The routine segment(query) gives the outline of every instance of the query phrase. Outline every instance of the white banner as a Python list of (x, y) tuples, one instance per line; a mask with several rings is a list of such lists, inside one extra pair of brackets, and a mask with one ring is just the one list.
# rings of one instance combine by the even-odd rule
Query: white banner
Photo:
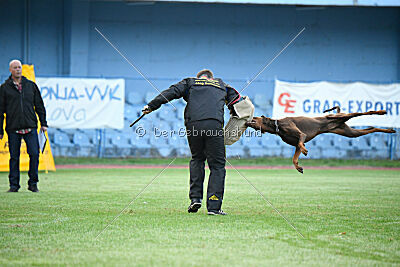
[(40, 89), (43, 100), (45, 104), (47, 115), (47, 120), (50, 127), (59, 128), (78, 128), (82, 129), (99, 128), (109, 128), (122, 129), (124, 122), (125, 79), (99, 79), (77, 78), (35, 78)]
[(341, 106), (341, 113), (348, 113), (372, 111), (383, 110), (387, 110), (387, 115), (370, 115), (357, 117), (348, 121), (347, 124), (353, 126), (370, 126), (393, 127), (400, 127), (400, 84), (369, 84), (360, 82), (348, 83), (316, 82), (306, 83), (296, 83), (286, 82), (275, 80), (275, 86), (273, 108), (273, 118), (279, 119), (285, 117), (302, 116), (313, 117), (326, 115), (323, 111), (336, 106)]

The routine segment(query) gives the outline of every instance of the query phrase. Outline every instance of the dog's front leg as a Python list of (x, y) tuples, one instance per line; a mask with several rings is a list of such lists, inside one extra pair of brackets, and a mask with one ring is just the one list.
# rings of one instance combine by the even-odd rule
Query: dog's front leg
[(307, 156), (308, 152), (308, 151), (305, 147), (304, 143), (306, 139), (306, 134), (302, 133), (301, 131), (300, 134), (298, 146), (299, 146), (302, 153), (306, 156)]
[(301, 151), (299, 147), (296, 147), (296, 150), (294, 155), (292, 161), (296, 169), (301, 173), (303, 173), (303, 168), (298, 165), (298, 159), (300, 155)]
[(299, 138), (299, 140), (296, 147), (300, 149), (301, 153), (302, 153), (307, 156), (308, 152), (308, 151), (305, 147), (304, 143), (306, 139), (307, 135), (300, 130), (294, 122), (292, 122), (284, 128), (285, 132), (290, 135), (294, 137)]

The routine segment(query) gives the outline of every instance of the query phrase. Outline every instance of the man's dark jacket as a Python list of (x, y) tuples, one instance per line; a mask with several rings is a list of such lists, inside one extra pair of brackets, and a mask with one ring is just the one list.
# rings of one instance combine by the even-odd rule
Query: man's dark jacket
[(169, 87), (169, 89), (165, 90), (151, 101), (148, 105), (153, 111), (169, 101), (183, 97), (187, 104), (184, 114), (185, 123), (207, 119), (215, 119), (224, 124), (224, 105), (227, 104), (229, 109), (235, 101), (241, 96), (235, 89), (228, 85), (218, 78), (210, 80), (203, 78), (186, 78), (180, 82)]
[(37, 118), (35, 112), (38, 114), (41, 126), (47, 127), (46, 113), (43, 101), (39, 89), (35, 83), (23, 77), (21, 81), (22, 88), (22, 92), (19, 92), (10, 75), (10, 77), (0, 86), (0, 135), (4, 135), (3, 130), (4, 112), (6, 115), (6, 130), (7, 132), (30, 128), (35, 129), (37, 128)]

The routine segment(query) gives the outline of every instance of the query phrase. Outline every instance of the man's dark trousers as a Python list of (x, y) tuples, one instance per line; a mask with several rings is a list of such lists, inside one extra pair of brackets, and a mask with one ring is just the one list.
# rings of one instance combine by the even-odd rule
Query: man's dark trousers
[(35, 129), (30, 132), (25, 134), (20, 134), (13, 132), (8, 132), (8, 137), (10, 156), (10, 162), (9, 160), (10, 169), (9, 176), (10, 188), (19, 190), (20, 186), (20, 167), (19, 169), (20, 161), (20, 154), (21, 142), (22, 138), (24, 139), (27, 147), (27, 152), (30, 158), (28, 175), (29, 177), (28, 186), (35, 186), (38, 182), (38, 176), (39, 154), (39, 150), (38, 135), (36, 129)]
[(187, 129), (187, 135), (190, 148), (192, 154), (192, 158), (190, 162), (190, 190), (189, 195), (190, 199), (196, 198), (203, 199), (203, 186), (205, 174), (205, 160), (207, 160), (210, 171), (207, 193), (207, 210), (220, 210), (222, 203), (224, 191), (225, 177), (226, 173), (225, 166), (225, 150), (222, 123), (217, 120), (211, 119), (192, 122), (190, 122), (186, 125)]

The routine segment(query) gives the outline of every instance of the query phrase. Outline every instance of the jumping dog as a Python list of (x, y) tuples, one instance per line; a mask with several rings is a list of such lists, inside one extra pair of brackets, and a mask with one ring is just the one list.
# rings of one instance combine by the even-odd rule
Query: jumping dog
[(246, 123), (246, 126), (252, 127), (256, 130), (261, 130), (262, 134), (266, 132), (279, 135), (284, 142), (288, 144), (296, 147), (296, 149), (292, 160), (295, 167), (300, 173), (303, 173), (303, 168), (298, 165), (298, 159), (301, 153), (307, 155), (308, 151), (304, 144), (311, 140), (318, 135), (324, 133), (333, 133), (353, 138), (376, 132), (391, 133), (395, 133), (396, 131), (392, 129), (384, 129), (371, 127), (364, 129), (355, 129), (348, 126), (345, 122), (352, 118), (365, 115), (386, 115), (386, 110), (364, 112), (362, 113), (340, 113), (340, 107), (337, 106), (324, 111), (324, 113), (336, 109), (337, 113), (328, 115), (323, 117), (316, 117), (312, 118), (300, 116), (301, 117), (288, 117), (278, 120), (273, 120), (264, 116), (258, 117), (254, 117), (251, 121)]

